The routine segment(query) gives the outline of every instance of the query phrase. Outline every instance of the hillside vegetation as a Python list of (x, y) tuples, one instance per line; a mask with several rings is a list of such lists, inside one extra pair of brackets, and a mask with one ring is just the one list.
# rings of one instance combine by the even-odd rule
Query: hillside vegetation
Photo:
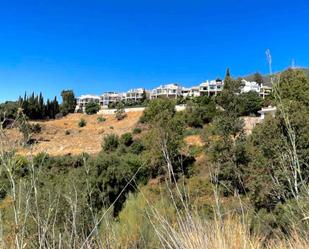
[[(41, 122), (36, 127), (19, 108), (16, 113), (12, 129), (1, 129), (0, 138), (1, 189), (0, 194), (0, 243), (3, 248), (110, 248), (115, 249), (124, 248), (211, 249), (309, 248), (309, 170), (309, 81), (301, 70), (287, 70), (275, 79), (274, 93), (264, 101), (255, 93), (240, 94), (240, 81), (232, 78), (228, 70), (226, 75), (224, 88), (221, 95), (216, 97), (205, 96), (189, 100), (185, 111), (176, 113), (174, 101), (163, 99), (151, 100), (143, 113), (122, 114), (121, 118), (105, 116), (70, 115), (55, 121)], [(46, 146), (39, 153), (19, 154), (20, 147), (29, 152), (44, 143), (34, 144), (39, 136), (46, 135), (54, 129), (62, 133), (58, 141), (53, 142), (57, 152), (66, 142), (66, 136), (73, 145), (79, 146), (76, 131), (82, 130), (86, 134), (83, 143), (86, 152), (86, 143), (97, 143), (96, 153), (78, 153), (50, 155)], [(243, 115), (254, 117), (261, 106), (276, 105), (278, 110), (275, 117), (267, 116), (264, 121), (255, 125), (249, 133), (245, 129)], [(17, 128), (22, 136), (13, 143), (7, 134), (17, 132)], [(98, 127), (106, 127), (112, 124), (114, 128), (99, 134)]]

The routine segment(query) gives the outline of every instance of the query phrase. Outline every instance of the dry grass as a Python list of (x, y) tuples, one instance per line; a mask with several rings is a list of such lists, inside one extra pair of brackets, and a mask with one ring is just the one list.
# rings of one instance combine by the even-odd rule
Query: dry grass
[(249, 135), (251, 134), (253, 129), (257, 124), (261, 122), (261, 119), (258, 117), (243, 117), (244, 125), (244, 130), (245, 134)]
[(193, 219), (191, 216), (186, 218), (181, 218), (176, 226), (170, 224), (162, 217), (159, 218), (161, 225), (155, 228), (162, 244), (162, 248), (169, 249), (309, 249), (309, 240), (303, 238), (297, 233), (292, 234), (292, 236), (279, 239), (275, 239), (271, 241), (265, 241), (264, 238), (250, 234), (249, 224), (247, 222), (243, 222), (241, 218), (229, 217), (223, 220), (217, 219), (208, 222), (198, 217)]
[[(142, 112), (129, 112), (124, 120), (119, 121), (115, 119), (114, 115), (94, 115), (90, 116), (81, 114), (72, 114), (58, 120), (45, 121), (35, 122), (40, 124), (42, 128), (42, 133), (33, 136), (38, 142), (30, 148), (18, 148), (18, 152), (22, 154), (36, 154), (44, 152), (54, 155), (62, 155), (71, 154), (75, 155), (83, 153), (83, 152), (91, 154), (98, 153), (101, 149), (102, 138), (107, 134), (114, 133), (120, 135), (126, 132), (130, 132), (137, 124)], [(21, 136), (17, 129), (5, 130), (9, 143), (20, 140)], [(86, 127), (81, 128), (77, 125), (81, 118), (85, 119), (87, 123)], [(96, 119), (100, 116), (104, 116), (107, 121), (101, 123)]]
[(189, 135), (191, 136), (187, 136), (185, 139), (186, 144), (190, 146), (190, 145), (192, 146), (196, 146), (200, 147), (204, 146), (204, 142), (203, 142), (201, 137), (199, 136), (201, 135)]

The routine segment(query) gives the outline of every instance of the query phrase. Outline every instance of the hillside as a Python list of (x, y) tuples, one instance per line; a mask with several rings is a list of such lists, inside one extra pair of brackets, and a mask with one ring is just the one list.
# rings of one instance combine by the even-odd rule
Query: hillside
[[(268, 75), (262, 75), (264, 82), (264, 84), (269, 86), (271, 85), (270, 80), (270, 76)], [(302, 70), (307, 78), (309, 78), (309, 68), (299, 68), (299, 70)], [(253, 81), (254, 77), (254, 74), (251, 74), (244, 77), (244, 78), (250, 81)], [(275, 75), (278, 75), (282, 72), (277, 72), (279, 73), (275, 73)]]
[[(107, 134), (114, 133), (120, 135), (126, 132), (130, 132), (137, 124), (142, 112), (129, 112), (127, 118), (121, 121), (117, 121), (113, 115), (94, 115), (90, 116), (81, 114), (71, 114), (61, 119), (57, 120), (34, 122), (39, 124), (42, 128), (41, 133), (35, 135), (34, 138), (36, 142), (31, 148), (23, 149), (19, 148), (17, 150), (23, 154), (29, 154), (31, 153), (36, 154), (44, 152), (54, 155), (63, 155), (70, 154), (75, 155), (83, 153), (83, 152), (91, 154), (98, 153), (101, 149), (102, 138)], [(6, 131), (7, 138), (11, 141), (13, 140), (17, 141), (22, 135), (15, 129)], [(81, 128), (77, 125), (82, 117), (87, 123), (86, 127)], [(100, 123), (97, 118), (104, 116), (107, 120), (104, 122)]]

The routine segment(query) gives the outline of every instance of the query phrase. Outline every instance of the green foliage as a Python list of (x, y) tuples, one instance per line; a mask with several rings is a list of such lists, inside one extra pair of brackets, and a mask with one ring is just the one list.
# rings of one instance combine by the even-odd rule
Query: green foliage
[(261, 110), (261, 109), (263, 105), (263, 100), (259, 95), (258, 93), (253, 91), (250, 91), (246, 93), (243, 93), (237, 96), (237, 100), (238, 104), (237, 108), (238, 110), (238, 115), (242, 116), (257, 115), (259, 110)]
[[(264, 217), (269, 227), (264, 230), (276, 228), (286, 229), (287, 223), (282, 222), (283, 217), (279, 215), (285, 203), (293, 201), (296, 197), (300, 198), (307, 187), (309, 172), (307, 165), (309, 165), (309, 115), (307, 105), (307, 98), (303, 93), (307, 91), (307, 82), (301, 73), (296, 70), (288, 70), (281, 75), (281, 80), (276, 84), (276, 89), (279, 94), (276, 98), (279, 110), (275, 118), (269, 117), (264, 120), (262, 124), (257, 125), (250, 136), (243, 136), (241, 121), (236, 117), (242, 112), (234, 109), (231, 113), (226, 111), (217, 117), (206, 129), (206, 145), (209, 158), (215, 171), (213, 181), (220, 186), (225, 196), (236, 192), (246, 195), (258, 213)], [(248, 96), (250, 93), (238, 96), (242, 105), (247, 105), (246, 110), (259, 109), (252, 106), (256, 102), (260, 104), (257, 96)], [(295, 209), (299, 204), (293, 207), (289, 207), (290, 210)], [(293, 210), (290, 214), (302, 212)], [(296, 85), (298, 90), (291, 90)], [(244, 96), (250, 100), (245, 100)], [(250, 105), (245, 103), (249, 101)]]
[(277, 82), (274, 87), (278, 92), (280, 96), (280, 98), (284, 100), (295, 101), (299, 102), (304, 105), (308, 107), (309, 105), (309, 79), (305, 77), (304, 72), (300, 70), (290, 69), (288, 69), (281, 74), (277, 81)]
[(161, 100), (159, 99), (152, 102), (144, 112), (144, 121), (149, 122), (150, 129), (145, 136), (143, 141), (145, 146), (145, 159), (150, 168), (152, 176), (155, 176), (168, 173), (166, 165), (168, 163), (172, 164), (175, 174), (182, 172), (186, 172), (190, 164), (190, 160), (183, 162), (188, 158), (180, 153), (183, 145), (183, 141), (185, 128), (185, 124), (183, 118), (182, 113), (175, 113), (174, 103), (169, 100)]
[(19, 106), (18, 102), (17, 102), (8, 101), (0, 105), (0, 120), (1, 122), (4, 118), (9, 119), (15, 119), (17, 116), (17, 114)]
[[(145, 219), (147, 212), (151, 212), (150, 208), (146, 205), (148, 204), (141, 194), (129, 194), (128, 198), (123, 209), (119, 215), (119, 222), (116, 226), (116, 234), (118, 242), (120, 247), (129, 248), (156, 248), (160, 247), (160, 243), (157, 239), (153, 229), (152, 230), (152, 225), (149, 219)], [(128, 235), (128, 230), (130, 232)]]
[(99, 103), (94, 102), (90, 102), (86, 105), (85, 110), (86, 114), (91, 115), (98, 114), (96, 113), (100, 110), (100, 106)]
[(113, 134), (108, 134), (110, 135), (105, 136), (103, 140), (104, 140), (102, 146), (103, 150), (107, 152), (111, 152), (116, 150), (118, 148), (119, 142), (119, 137), (117, 135)]
[(134, 135), (139, 134), (142, 132), (142, 129), (137, 127), (135, 128), (134, 128), (132, 132)]
[(76, 106), (76, 102), (75, 95), (73, 91), (74, 90), (64, 90), (61, 92), (62, 100), (62, 104), (60, 108), (60, 109), (64, 116), (70, 113), (74, 113)]
[(212, 123), (214, 135), (224, 136), (229, 137), (227, 136), (232, 136), (234, 137), (242, 131), (244, 125), (242, 120), (235, 115), (227, 113), (228, 112), (223, 112), (214, 119), (213, 124)]
[(101, 123), (105, 122), (106, 120), (106, 118), (102, 116), (99, 116), (97, 119), (98, 122)]
[(166, 113), (165, 115), (171, 117), (175, 115), (175, 102), (171, 100), (167, 99), (156, 99), (151, 101), (144, 111), (144, 112), (140, 120), (143, 123), (147, 123), (152, 122), (160, 118), (161, 113), (165, 112)]
[(237, 107), (238, 106), (237, 95), (238, 94), (240, 93), (240, 89), (242, 85), (241, 80), (235, 80), (230, 76), (229, 69), (226, 76), (224, 80), (224, 87), (222, 91), (218, 97), (217, 95), (216, 101), (222, 108), (228, 112), (231, 112), (236, 113)]
[(117, 106), (116, 113), (115, 111), (115, 116), (118, 121), (123, 120), (127, 115), (125, 112), (124, 105), (121, 103), (120, 102)]
[(17, 120), (18, 129), (23, 136), (22, 143), (23, 141), (23, 145), (34, 143), (35, 141), (32, 137), (33, 133), (34, 134), (40, 133), (42, 128), (41, 127), (39, 124), (30, 124), (24, 114), (20, 114), (20, 116)]
[(81, 118), (78, 124), (79, 127), (81, 128), (86, 126), (87, 124), (86, 120), (82, 118)]
[[(92, 163), (96, 170), (96, 178), (95, 186), (97, 186), (93, 193), (93, 198), (94, 206), (99, 209), (103, 206), (107, 207), (116, 200), (114, 207), (114, 215), (117, 215), (121, 209), (123, 204), (126, 199), (126, 194), (130, 191), (134, 191), (135, 189), (133, 185), (127, 185), (128, 181), (135, 175), (135, 183), (145, 182), (148, 177), (147, 170), (143, 168), (142, 163), (138, 156), (131, 154), (126, 154), (122, 156), (117, 155), (112, 153), (110, 154), (101, 153), (98, 157), (94, 159)], [(121, 192), (125, 192), (121, 195), (120, 194)]]
[(130, 152), (134, 154), (139, 155), (145, 148), (143, 144), (140, 140), (137, 140), (133, 142), (130, 148)]
[(37, 123), (35, 124), (30, 125), (30, 129), (32, 133), (40, 133), (42, 129), (42, 126), (41, 128), (40, 124)]
[(202, 131), (204, 130), (200, 128), (187, 128), (184, 133), (184, 135), (185, 137), (195, 135), (201, 135)]
[(29, 96), (28, 97), (25, 92), (25, 96), (19, 98), (19, 105), (23, 110), (23, 112), (28, 118), (33, 119), (47, 119), (49, 118), (54, 119), (59, 112), (59, 104), (56, 97), (52, 101), (48, 99), (45, 105), (44, 99), (42, 94), (41, 92), (38, 96), (33, 93)]
[(253, 81), (258, 83), (260, 85), (264, 83), (264, 80), (262, 75), (258, 72), (256, 72), (253, 76)]
[(125, 133), (121, 135), (120, 142), (126, 146), (130, 146), (133, 142), (133, 137), (131, 133)]
[(234, 193), (235, 190), (241, 193), (245, 193), (245, 188), (243, 184), (243, 173), (244, 167), (249, 159), (246, 156), (244, 152), (245, 144), (245, 139), (242, 133), (243, 124), (239, 118), (224, 113), (215, 118), (214, 122), (210, 126), (206, 127), (206, 136), (205, 138), (207, 146), (207, 152), (214, 168), (213, 178), (213, 182), (221, 187), (222, 192), (227, 196)]
[(241, 79), (235, 80), (231, 77), (228, 72), (224, 82), (224, 87), (220, 95), (216, 97), (216, 102), (227, 112), (233, 115), (240, 116), (252, 115), (256, 115), (263, 105), (263, 101), (260, 97), (258, 93), (251, 91), (247, 93), (240, 93), (240, 88), (241, 90), (242, 84)]
[(212, 120), (216, 114), (216, 106), (213, 100), (210, 98), (206, 96), (201, 96), (203, 97), (198, 97), (196, 98), (192, 101), (188, 102), (186, 107), (185, 114), (185, 119), (187, 124), (191, 127), (201, 128), (205, 124), (211, 122)]

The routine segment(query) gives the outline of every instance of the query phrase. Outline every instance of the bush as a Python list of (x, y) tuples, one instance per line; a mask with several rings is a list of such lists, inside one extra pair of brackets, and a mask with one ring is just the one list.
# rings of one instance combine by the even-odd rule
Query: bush
[(11, 102), (9, 101), (2, 104), (0, 104), (0, 121), (4, 118), (15, 119), (17, 116), (18, 111), (18, 107), (19, 107), (17, 102)]
[(192, 103), (192, 101), (187, 104), (187, 107), (185, 113), (185, 118), (186, 122), (190, 127), (201, 128), (203, 127), (203, 125), (212, 121), (216, 114), (216, 107), (214, 101), (210, 98), (206, 96), (196, 98)]
[(125, 145), (126, 146), (130, 146), (133, 142), (133, 138), (131, 133), (124, 133), (121, 137), (121, 143)]
[(65, 133), (65, 135), (70, 135), (70, 131), (68, 130), (66, 130)]
[(40, 124), (37, 123), (37, 124), (30, 125), (30, 129), (32, 133), (40, 133), (42, 129), (40, 125)]
[(238, 110), (239, 115), (244, 116), (252, 115), (256, 115), (263, 105), (263, 100), (259, 95), (259, 94), (253, 91), (251, 91), (249, 92), (240, 94), (238, 97), (238, 106), (239, 112)]
[(97, 121), (100, 123), (102, 123), (106, 121), (106, 118), (102, 116), (101, 116), (97, 118)]
[(130, 149), (131, 153), (138, 155), (139, 154), (145, 149), (144, 146), (141, 141), (137, 140), (139, 141), (134, 141), (131, 146)]
[(87, 124), (87, 123), (83, 118), (79, 121), (78, 125), (80, 128), (81, 126), (81, 128), (86, 126)]
[(155, 99), (150, 102), (148, 106), (145, 110), (140, 120), (141, 123), (146, 123), (154, 121), (162, 112), (167, 112), (168, 114), (168, 116), (174, 116), (175, 112), (175, 102), (171, 100), (167, 99)]
[(111, 134), (104, 137), (104, 141), (102, 145), (103, 150), (107, 152), (115, 151), (118, 147), (119, 143), (119, 138), (118, 136), (114, 134)]
[(25, 120), (21, 122), (20, 122), (18, 126), (20, 132), (22, 133), (23, 137), (23, 141), (24, 145), (33, 143), (36, 141), (32, 138), (32, 134), (36, 133), (40, 133), (41, 131), (41, 126), (38, 124), (30, 124)]
[(133, 134), (140, 134), (142, 132), (141, 128), (137, 128), (137, 127), (133, 129)]
[(100, 109), (100, 105), (98, 103), (91, 101), (93, 102), (90, 102), (86, 105), (85, 110), (86, 114), (91, 115), (96, 114)]
[(125, 106), (121, 103), (120, 102), (117, 106), (117, 109), (115, 113), (115, 116), (118, 121), (123, 120), (127, 115), (125, 112), (124, 107)]

